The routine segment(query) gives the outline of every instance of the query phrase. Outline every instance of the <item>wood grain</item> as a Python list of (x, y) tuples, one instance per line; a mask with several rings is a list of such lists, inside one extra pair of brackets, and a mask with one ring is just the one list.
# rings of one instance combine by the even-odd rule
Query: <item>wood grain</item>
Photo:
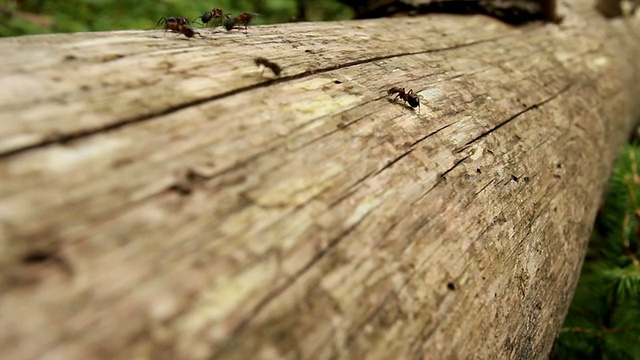
[[(631, 127), (638, 92), (638, 20), (606, 20), (574, 0), (563, 24), (536, 24), (515, 28), (485, 17), (429, 16), (410, 18), (250, 27), (249, 34), (203, 29), (204, 39), (188, 39), (160, 31), (131, 31), (40, 36), (0, 39), (7, 56), (0, 59), (0, 232), (0, 329), (0, 354), (9, 359), (95, 359), (132, 358), (175, 359), (540, 358), (548, 354), (572, 296), (592, 224), (612, 161)], [(414, 90), (424, 98), (419, 112), (391, 99), (385, 92), (393, 85)], [(259, 55), (277, 63), (285, 69), (279, 78), (257, 68), (252, 60)]]

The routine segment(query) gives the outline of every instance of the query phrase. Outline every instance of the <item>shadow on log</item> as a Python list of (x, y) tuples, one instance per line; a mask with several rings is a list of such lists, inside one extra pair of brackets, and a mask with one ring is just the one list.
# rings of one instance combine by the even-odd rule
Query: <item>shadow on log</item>
[[(59, 358), (286, 359), (539, 358), (547, 355), (569, 305), (601, 194), (616, 153), (629, 134), (638, 94), (638, 19), (606, 20), (576, 0), (561, 25), (541, 23), (515, 28), (486, 17), (431, 16), (328, 23), (302, 23), (249, 28), (249, 33), (202, 29), (203, 40), (158, 31), (131, 31), (40, 36), (0, 39), (4, 53), (0, 74), (4, 85), (0, 93), (0, 341), (0, 353), (8, 359)], [(386, 94), (391, 87), (412, 89), (423, 98), (419, 112)], [(255, 57), (263, 57), (283, 68), (279, 78), (255, 66)]]

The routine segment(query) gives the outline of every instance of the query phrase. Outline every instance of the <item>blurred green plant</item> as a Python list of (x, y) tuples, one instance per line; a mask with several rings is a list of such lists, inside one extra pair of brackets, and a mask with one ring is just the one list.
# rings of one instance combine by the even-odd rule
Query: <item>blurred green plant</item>
[(619, 158), (610, 180), (610, 188), (598, 217), (574, 298), (556, 343), (552, 359), (640, 359), (640, 264), (639, 260), (640, 228), (640, 145), (628, 145)]
[(0, 4), (0, 36), (11, 36), (44, 33), (115, 30), (122, 29), (152, 29), (161, 17), (182, 16), (192, 19), (215, 7), (234, 14), (245, 12), (259, 13), (255, 20), (254, 24), (263, 24), (287, 22), (294, 15), (298, 20), (313, 21), (321, 21), (349, 19), (354, 15), (351, 9), (335, 0), (316, 1), (308, 0), (270, 0), (266, 1), (252, 0), (218, 0), (214, 1), (170, 0), (137, 1), (133, 0), (7, 0)]

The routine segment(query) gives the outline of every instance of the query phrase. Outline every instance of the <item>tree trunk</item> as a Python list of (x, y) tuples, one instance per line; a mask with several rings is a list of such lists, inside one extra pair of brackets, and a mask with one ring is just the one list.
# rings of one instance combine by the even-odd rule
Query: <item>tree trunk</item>
[[(548, 354), (571, 299), (594, 218), (615, 155), (629, 133), (638, 93), (638, 20), (605, 20), (581, 1), (574, 0), (561, 25), (540, 23), (514, 28), (487, 17), (438, 16), (250, 27), (248, 32), (202, 29), (203, 40), (155, 30), (2, 38), (0, 113), (0, 352), (7, 359), (135, 359), (293, 359), (542, 358)], [(391, 87), (412, 89), (423, 98), (416, 110), (386, 94)], [(254, 57), (266, 57), (284, 68), (279, 77), (254, 65)]]

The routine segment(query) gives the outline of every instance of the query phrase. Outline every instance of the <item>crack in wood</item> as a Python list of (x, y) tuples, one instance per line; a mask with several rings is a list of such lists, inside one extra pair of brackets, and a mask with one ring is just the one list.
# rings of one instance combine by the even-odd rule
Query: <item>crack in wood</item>
[(414, 148), (403, 153), (399, 156), (395, 158), (388, 163), (373, 175), (375, 176), (390, 168), (399, 161), (410, 154), (416, 149)]
[(56, 144), (67, 143), (87, 137), (120, 129), (130, 125), (144, 122), (189, 108), (227, 97), (284, 82), (300, 79), (314, 75), (326, 73), (333, 71), (350, 67), (399, 57), (416, 55), (449, 51), (495, 41), (513, 36), (515, 35), (504, 35), (441, 48), (437, 48), (420, 51), (399, 53), (363, 59), (312, 70), (289, 76), (276, 78), (247, 86), (242, 87), (216, 95), (190, 101), (146, 114), (123, 120), (115, 123), (102, 126), (96, 128), (83, 130), (66, 134), (54, 134), (36, 143), (29, 145), (13, 149), (0, 153), (0, 159), (11, 157), (25, 152)]
[(359, 179), (352, 185), (347, 189), (346, 193), (335, 200), (328, 205), (328, 209), (330, 209), (334, 207), (353, 194), (357, 191), (356, 187), (365, 181), (372, 176), (375, 172), (376, 171), (371, 171), (361, 178)]
[[(373, 311), (369, 314), (364, 321), (355, 327), (357, 328), (349, 334), (346, 341), (347, 346), (351, 345), (357, 336), (361, 333), (363, 328), (374, 319), (378, 313), (382, 310), (392, 297), (398, 298), (398, 296), (413, 279), (418, 271), (414, 271), (410, 273), (397, 289), (393, 290), (386, 294), (383, 300), (377, 304)], [(326, 345), (328, 340), (326, 339), (312, 352), (313, 354), (312, 359), (317, 353), (319, 348)], [(415, 228), (410, 234), (406, 235), (410, 237), (418, 231), (422, 226)], [(424, 227), (429, 221), (424, 221)], [(426, 263), (426, 259), (421, 264)], [(397, 222), (392, 227), (392, 228), (396, 226)]]
[[(391, 297), (397, 297), (400, 292), (411, 282), (416, 272), (411, 273), (398, 289), (390, 292), (383, 299), (367, 317), (363, 322), (359, 324), (353, 332), (351, 332), (347, 338), (347, 346), (351, 345), (356, 338), (361, 332), (364, 327), (375, 318), (378, 313), (385, 307)], [(471, 156), (466, 156), (458, 161), (441, 176), (443, 176), (451, 171)], [(497, 224), (493, 223), (485, 227), (478, 237), (480, 237), (490, 229), (494, 227)], [(479, 190), (475, 195), (480, 193), (493, 183), (495, 179), (493, 179)], [(420, 229), (418, 228), (408, 235), (409, 237)], [(403, 154), (404, 155), (395, 160), (397, 161), (407, 154)], [(426, 322), (425, 328), (430, 323)], [(396, 223), (391, 228), (395, 227)], [(422, 333), (424, 331), (424, 327)]]
[[(351, 346), (353, 342), (362, 331), (363, 331), (364, 327), (374, 319), (386, 305), (393, 296), (397, 299), (397, 292), (393, 290), (386, 294), (383, 300), (378, 303), (374, 309), (365, 320), (356, 326), (356, 328), (347, 336), (346, 343), (347, 347)], [(408, 282), (403, 284), (403, 286), (399, 290), (403, 289), (407, 284)]]
[(411, 144), (410, 145), (412, 148), (419, 144), (421, 142), (432, 136), (445, 129), (457, 123), (458, 122), (454, 122), (446, 125), (437, 129), (430, 133), (420, 138)]
[[(342, 123), (340, 122), (336, 124), (336, 128), (332, 130), (315, 137), (294, 147), (289, 148), (289, 151), (295, 152), (296, 151), (338, 132), (339, 131), (344, 129), (351, 125), (369, 117), (373, 112), (368, 113), (359, 117), (347, 123)], [(340, 113), (342, 114), (346, 112), (366, 105), (372, 103), (381, 99), (383, 97), (379, 97), (365, 102), (354, 107), (346, 109)], [(294, 131), (308, 125), (314, 121), (301, 125), (293, 129)]]
[(472, 144), (478, 141), (511, 122), (517, 118), (521, 115), (529, 111), (536, 109), (541, 106), (553, 100), (570, 89), (574, 84), (570, 83), (547, 98), (541, 101), (529, 106), (515, 114), (504, 120), (495, 126), (469, 141), (464, 145), (457, 152), (461, 152), (465, 150)]
[(438, 178), (434, 185), (430, 188), (424, 193), (422, 194), (414, 201), (410, 204), (413, 206), (419, 202), (425, 197), (433, 190), (442, 182), (446, 180), (445, 176), (450, 172), (456, 167), (470, 157), (472, 155), (468, 155), (455, 162), (454, 165), (438, 176)]
[(453, 166), (446, 170), (441, 174), (439, 176), (438, 183), (441, 181), (446, 181), (446, 175), (447, 175), (463, 162), (468, 159), (471, 155), (468, 155), (456, 161), (453, 165)]
[(492, 179), (478, 191), (474, 193), (474, 196), (476, 196), (483, 192), (486, 188), (492, 184), (493, 184), (495, 179)]
[[(370, 209), (367, 213), (362, 216), (359, 220), (341, 232), (322, 249), (317, 252), (309, 262), (300, 269), (283, 284), (277, 287), (266, 295), (259, 303), (250, 310), (248, 315), (234, 327), (231, 332), (232, 336), (238, 336), (244, 331), (254, 318), (258, 316), (261, 311), (269, 304), (295, 283), (299, 279), (309, 270), (322, 259), (344, 239), (358, 227), (368, 216), (374, 209)], [(219, 357), (231, 345), (228, 343), (213, 353), (212, 359)]]

